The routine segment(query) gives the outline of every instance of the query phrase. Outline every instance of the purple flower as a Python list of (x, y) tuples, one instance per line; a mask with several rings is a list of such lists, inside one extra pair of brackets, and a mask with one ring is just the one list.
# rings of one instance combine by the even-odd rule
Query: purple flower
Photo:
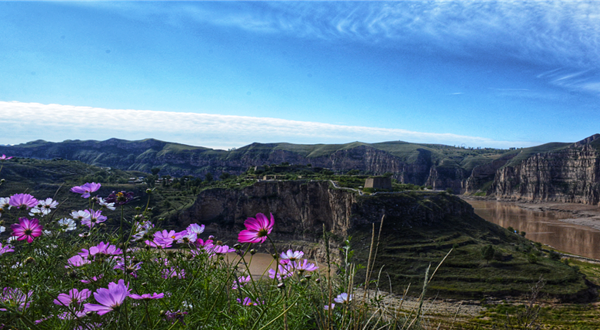
[(340, 304), (347, 303), (352, 300), (353, 296), (354, 295), (349, 295), (346, 293), (340, 293), (334, 300), (335, 302)]
[(176, 277), (180, 279), (184, 279), (185, 277), (185, 270), (177, 267), (171, 267), (168, 269), (163, 269), (161, 273), (163, 279), (171, 278)]
[(16, 236), (18, 241), (26, 239), (28, 243), (32, 243), (34, 238), (41, 236), (43, 227), (39, 225), (39, 221), (35, 218), (30, 220), (26, 218), (19, 218), (19, 224), (12, 224), (11, 228), (13, 231), (12, 236)]
[(113, 269), (119, 269), (129, 274), (135, 278), (137, 278), (137, 271), (141, 269), (141, 264), (144, 262), (139, 262), (135, 264), (133, 264), (132, 260), (128, 260), (129, 265), (126, 265), (123, 259), (121, 259)]
[(131, 294), (129, 296), (130, 298), (138, 300), (146, 300), (159, 299), (164, 297), (164, 293), (157, 294), (156, 292), (152, 294), (141, 294), (143, 295)]
[(89, 198), (91, 194), (92, 193), (98, 191), (101, 186), (101, 184), (92, 182), (93, 183), (85, 183), (84, 185), (80, 186), (76, 186), (72, 188), (71, 187), (71, 191), (75, 193), (82, 194), (81, 198)]
[(185, 229), (189, 232), (193, 232), (197, 234), (200, 234), (204, 232), (205, 226), (206, 225), (200, 225), (193, 223), (195, 224), (191, 224)]
[(180, 238), (177, 241), (177, 243), (182, 244), (188, 244), (196, 242), (197, 238), (197, 234), (196, 232), (192, 232), (185, 230), (179, 233), (181, 234)]
[(222, 245), (218, 244), (216, 245), (212, 245), (208, 250), (207, 248), (207, 252), (212, 252), (218, 254), (224, 254), (228, 253), (235, 252), (235, 248), (231, 248), (227, 245)]
[[(237, 289), (242, 287), (252, 280), (251, 279), (250, 275), (249, 275), (245, 277), (244, 276), (238, 277), (237, 281), (234, 281), (233, 284), (232, 289)], [(238, 285), (239, 282), (239, 287)]]
[(91, 294), (90, 290), (84, 289), (80, 291), (74, 288), (70, 290), (68, 294), (63, 293), (59, 294), (57, 298), (53, 301), (56, 305), (68, 307), (73, 303), (77, 305), (81, 304), (84, 301), (88, 299)]
[(115, 191), (113, 191), (105, 200), (105, 202), (109, 203), (113, 203), (116, 205), (123, 205), (127, 203), (132, 200), (134, 195), (133, 192), (127, 192), (123, 191), (115, 193)]
[(96, 282), (100, 280), (103, 276), (101, 273), (100, 275), (96, 277), (96, 276), (91, 277), (86, 280), (81, 280), (82, 283), (89, 284), (93, 282)]
[(244, 224), (247, 229), (240, 232), (238, 236), (238, 241), (241, 243), (263, 243), (266, 239), (268, 234), (270, 234), (274, 226), (274, 219), (272, 213), (269, 220), (263, 213), (258, 213), (255, 218), (247, 218)]
[(179, 310), (174, 312), (170, 311), (167, 311), (165, 314), (165, 318), (173, 323), (177, 322), (178, 321), (184, 325), (185, 325), (184, 320), (183, 322), (184, 316), (188, 314), (187, 312), (183, 312)]
[(94, 304), (86, 303), (84, 306), (84, 311), (88, 312), (89, 311), (98, 313), (98, 315), (103, 315), (113, 310), (119, 306), (124, 302), (125, 298), (129, 296), (130, 292), (128, 285), (125, 285), (123, 279), (121, 279), (116, 283), (112, 282), (108, 284), (108, 289), (100, 288), (94, 293), (94, 297), (99, 304)]
[(242, 302), (238, 297), (236, 301), (244, 306), (260, 305), (264, 304), (264, 301), (262, 301), (262, 302), (257, 299), (256, 298), (256, 302), (252, 301), (249, 297), (245, 297)]
[(107, 221), (107, 217), (100, 214), (103, 211), (99, 210), (95, 211), (90, 209), (86, 211), (89, 213), (89, 216), (81, 220), (82, 224), (87, 226), (90, 228), (94, 227), (95, 225), (99, 223)]
[(85, 258), (95, 257), (97, 255), (112, 256), (119, 255), (123, 254), (122, 250), (113, 245), (107, 244), (109, 243), (100, 242), (97, 246), (93, 246), (89, 249), (82, 249), (82, 252), (78, 253), (81, 256)]
[(33, 197), (32, 195), (28, 194), (15, 194), (10, 197), (9, 201), (9, 205), (12, 206), (23, 209), (29, 209), (38, 205), (38, 200)]
[[(13, 308), (19, 311), (23, 311), (25, 309), (29, 307), (30, 303), (29, 299), (32, 295), (34, 291), (29, 291), (27, 294), (23, 293), (20, 289), (16, 288), (5, 287), (0, 294), (0, 302)], [(8, 311), (4, 308), (0, 308), (0, 311)]]
[(287, 264), (288, 262), (295, 261), (301, 258), (305, 254), (301, 251), (292, 251), (291, 249), (286, 252), (282, 252), (280, 256), (280, 262), (284, 264)]
[(12, 252), (14, 252), (14, 250), (11, 245), (7, 245), (3, 247), (1, 242), (0, 245), (0, 256), (5, 253)]
[(0, 160), (5, 161), (3, 160), (8, 160), (14, 158), (11, 156), (12, 157), (7, 157), (7, 156), (3, 154), (4, 155), (0, 156)]
[(324, 310), (329, 310), (329, 309), (333, 310), (335, 306), (335, 303), (331, 303), (331, 305), (326, 305), (324, 306)]
[(311, 272), (317, 270), (318, 268), (317, 266), (311, 263), (310, 263), (305, 259), (301, 261), (296, 261), (292, 262), (292, 267), (297, 270), (300, 271), (307, 271)]
[(75, 255), (67, 260), (68, 265), (65, 266), (65, 268), (81, 267), (82, 266), (86, 264), (90, 264), (92, 262), (87, 259), (88, 258), (83, 258), (83, 257), (79, 255)]
[[(293, 269), (289, 264), (287, 265), (283, 265), (279, 264), (278, 266), (277, 273), (277, 279), (280, 281), (293, 275)], [(269, 276), (271, 279), (275, 278), (275, 275), (276, 271), (272, 269), (268, 269)]]
[(172, 246), (173, 242), (177, 239), (181, 238), (180, 233), (177, 233), (173, 230), (170, 231), (165, 230), (154, 233), (154, 239), (152, 242), (147, 240), (144, 242), (149, 246), (157, 248), (167, 248)]

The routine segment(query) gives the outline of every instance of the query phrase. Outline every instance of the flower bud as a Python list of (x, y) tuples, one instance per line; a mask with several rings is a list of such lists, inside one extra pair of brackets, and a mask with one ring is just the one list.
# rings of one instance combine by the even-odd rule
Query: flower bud
[(321, 281), (321, 279), (320, 278), (316, 278), (315, 281), (316, 283), (320, 283)]
[(255, 249), (251, 249), (250, 251), (251, 255), (257, 254), (256, 253), (257, 251)]
[(33, 257), (29, 257), (25, 259), (25, 263), (27, 264), (35, 262), (35, 259)]
[(277, 285), (278, 290), (279, 289), (281, 289), (285, 288), (285, 283), (281, 282), (280, 281)]
[(135, 209), (136, 211), (140, 211), (141, 209), (141, 207), (140, 206), (136, 206)]
[(152, 194), (153, 190), (151, 188), (147, 188), (145, 192), (147, 193), (145, 194)]
[(233, 245), (233, 249), (234, 247), (237, 251), (238, 250), (241, 248), (241, 244), (240, 243), (236, 243)]

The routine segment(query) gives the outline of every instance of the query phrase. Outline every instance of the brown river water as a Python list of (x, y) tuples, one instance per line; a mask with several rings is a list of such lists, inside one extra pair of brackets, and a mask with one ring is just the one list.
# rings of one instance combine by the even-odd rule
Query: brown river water
[(526, 232), (526, 238), (538, 242), (551, 246), (560, 251), (568, 253), (596, 259), (600, 259), (600, 231), (585, 226), (570, 224), (559, 220), (564, 219), (572, 218), (572, 214), (561, 212), (533, 211), (523, 209), (511, 203), (505, 203), (494, 201), (465, 200), (472, 205), (476, 214), (486, 220), (499, 225), (505, 228), (512, 227), (520, 232), (522, 231)]

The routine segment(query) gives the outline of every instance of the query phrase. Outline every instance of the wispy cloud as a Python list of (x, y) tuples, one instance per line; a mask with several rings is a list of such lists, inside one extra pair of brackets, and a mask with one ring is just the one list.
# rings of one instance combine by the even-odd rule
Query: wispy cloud
[(244, 116), (240, 116), (143, 110), (107, 109), (67, 105), (11, 102), (0, 102), (0, 125), (2, 129), (0, 136), (0, 144), (28, 142), (37, 139), (56, 141), (67, 139), (106, 139), (112, 137), (135, 139), (150, 137), (169, 141), (201, 146), (226, 149), (245, 145), (255, 142), (328, 143), (342, 143), (355, 141), (376, 142), (399, 140), (412, 142), (489, 147), (517, 147), (533, 145), (535, 143), (522, 141), (499, 141), (486, 138), (444, 133), (431, 133), (417, 132), (401, 129), (338, 125), (324, 123)]

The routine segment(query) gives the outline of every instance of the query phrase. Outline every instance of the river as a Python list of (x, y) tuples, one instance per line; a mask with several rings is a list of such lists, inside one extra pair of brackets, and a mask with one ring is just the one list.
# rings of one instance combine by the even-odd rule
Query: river
[(560, 219), (566, 219), (574, 217), (570, 214), (565, 212), (532, 211), (523, 209), (512, 203), (507, 203), (492, 201), (465, 200), (472, 205), (476, 214), (486, 220), (499, 225), (505, 228), (512, 227), (520, 232), (522, 231), (526, 232), (526, 238), (538, 242), (551, 246), (561, 251), (573, 254), (596, 259), (600, 259), (600, 231), (584, 226), (572, 224), (560, 221)]

